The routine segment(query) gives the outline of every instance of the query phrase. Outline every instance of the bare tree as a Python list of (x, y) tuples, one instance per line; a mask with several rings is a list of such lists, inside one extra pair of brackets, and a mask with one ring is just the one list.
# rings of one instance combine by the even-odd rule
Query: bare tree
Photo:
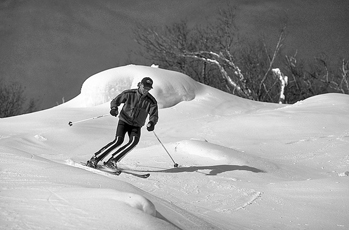
[(287, 72), (289, 79), (285, 92), (287, 103), (293, 103), (307, 98), (313, 96), (325, 93), (338, 93), (349, 94), (349, 88), (348, 81), (349, 83), (348, 68), (349, 70), (348, 60), (342, 59), (340, 64), (340, 68), (333, 68), (330, 63), (328, 56), (323, 53), (321, 53), (309, 64), (297, 57), (297, 53), (291, 56), (285, 56), (285, 72)]
[(342, 59), (342, 64), (340, 70), (340, 80), (338, 84), (338, 88), (342, 93), (349, 94), (349, 61), (344, 59)]
[(0, 79), (0, 118), (8, 117), (17, 115), (25, 113), (29, 113), (37, 110), (37, 103), (38, 102), (33, 99), (32, 98), (26, 106), (26, 104), (27, 100), (24, 94), (24, 88), (20, 83), (16, 82), (11, 82), (6, 84), (3, 79)]
[(338, 92), (342, 93), (347, 94), (349, 93), (348, 80), (349, 80), (348, 71), (348, 61), (344, 59), (341, 60), (340, 68), (336, 71), (331, 67), (329, 63), (330, 63), (329, 58), (324, 53), (321, 54), (315, 58), (315, 67), (313, 71), (311, 72), (312, 76), (320, 80), (324, 89), (323, 90), (323, 91), (332, 92)]
[[(246, 64), (243, 59), (248, 60), (251, 56), (246, 55), (246, 49), (242, 48), (243, 44), (239, 37), (238, 29), (235, 24), (235, 7), (228, 7), (219, 12), (215, 21), (207, 24), (206, 26), (199, 26), (189, 27), (187, 21), (182, 21), (160, 29), (155, 27), (148, 27), (144, 25), (139, 25), (135, 31), (135, 40), (143, 49), (142, 55), (164, 68), (170, 69), (182, 72), (201, 82), (251, 100), (266, 100), (277, 102), (279, 96), (270, 96), (275, 83), (280, 79), (273, 77), (271, 70), (285, 38), (285, 30), (282, 30), (274, 52), (270, 52), (265, 43), (261, 44), (262, 49), (257, 50), (264, 55), (253, 53), (251, 48), (249, 55), (255, 55), (250, 66)], [(269, 62), (263, 68), (259, 69), (257, 74), (250, 72), (256, 70), (253, 66), (265, 61)], [(268, 76), (272, 76), (272, 81), (266, 81)], [(217, 76), (222, 76), (218, 80)]]
[(286, 31), (287, 17), (280, 20), (284, 24), (280, 32), (274, 48), (270, 49), (265, 39), (251, 40), (245, 38), (241, 40), (235, 21), (235, 8), (229, 6), (217, 14), (216, 20), (203, 25), (189, 26), (188, 22), (184, 20), (162, 28), (151, 26), (139, 25), (135, 31), (135, 40), (142, 48), (140, 54), (151, 62), (157, 64), (162, 68), (183, 72), (194, 79), (203, 83), (245, 98), (252, 100), (279, 103), (293, 103), (318, 94), (332, 92), (349, 93), (348, 64), (347, 59), (342, 60), (340, 69), (335, 70), (331, 67), (327, 56), (323, 54), (319, 55), (309, 64), (297, 57), (297, 52), (293, 55), (284, 55), (282, 50), (287, 35)]

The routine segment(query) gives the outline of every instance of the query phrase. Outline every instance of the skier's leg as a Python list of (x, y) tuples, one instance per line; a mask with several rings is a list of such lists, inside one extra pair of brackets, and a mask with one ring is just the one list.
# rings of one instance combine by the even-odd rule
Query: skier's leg
[(125, 136), (127, 129), (126, 131), (125, 125), (126, 123), (120, 120), (119, 121), (116, 132), (116, 136), (114, 140), (102, 148), (97, 152), (94, 155), (87, 163), (88, 165), (92, 167), (96, 167), (99, 161), (103, 160), (110, 152), (122, 144), (124, 140), (124, 136)]
[(115, 138), (113, 141), (109, 143), (105, 146), (103, 147), (93, 155), (97, 156), (102, 153), (105, 149), (109, 148), (110, 146), (114, 144), (115, 140)]
[(126, 145), (122, 146), (117, 152), (115, 152), (110, 160), (114, 161), (115, 162), (119, 162), (122, 158), (126, 156), (126, 154), (130, 152), (139, 142), (141, 134), (141, 129), (142, 128), (138, 127), (131, 126), (129, 130), (128, 128), (129, 141)]
[(116, 136), (114, 140), (115, 141), (110, 142), (105, 148), (104, 151), (98, 154), (95, 154), (95, 156), (99, 162), (100, 161), (103, 160), (107, 155), (122, 144), (124, 140), (124, 137), (122, 136)]
[(128, 143), (121, 148), (115, 153), (117, 154), (113, 154), (112, 160), (115, 162), (119, 162), (122, 158), (126, 156), (126, 154), (130, 152), (138, 143), (139, 141), (139, 137), (135, 136), (131, 136)]
[(113, 159), (115, 155), (116, 156), (117, 155), (126, 148), (127, 148), (128, 144), (124, 144), (126, 145), (120, 147), (115, 153), (113, 153), (108, 161)]

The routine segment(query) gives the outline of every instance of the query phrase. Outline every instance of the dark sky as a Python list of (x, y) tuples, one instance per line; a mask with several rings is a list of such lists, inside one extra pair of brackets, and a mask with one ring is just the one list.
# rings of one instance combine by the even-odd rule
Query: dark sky
[(61, 102), (63, 97), (68, 100), (79, 94), (83, 82), (90, 76), (106, 69), (126, 64), (130, 57), (130, 50), (135, 44), (132, 39), (132, 30), (137, 22), (143, 22), (154, 25), (165, 25), (183, 19), (188, 19), (190, 23), (195, 24), (214, 18), (218, 9), (226, 6), (227, 2), (237, 7), (237, 23), (241, 32), (251, 37), (256, 37), (263, 34), (272, 45), (276, 41), (283, 19), (287, 18), (288, 24), (288, 36), (286, 42), (287, 51), (298, 52), (299, 57), (311, 58), (321, 52), (325, 52), (334, 59), (341, 57), (349, 58), (349, 0), (343, 0), (230, 0), (99, 0), (0, 0), (0, 77), (17, 80), (25, 86), (27, 96), (40, 99), (42, 108), (54, 107), (57, 102)]

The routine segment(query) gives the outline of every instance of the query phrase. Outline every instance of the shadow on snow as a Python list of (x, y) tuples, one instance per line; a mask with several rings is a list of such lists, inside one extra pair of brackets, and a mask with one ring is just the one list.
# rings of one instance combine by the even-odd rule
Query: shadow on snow
[(145, 171), (152, 172), (158, 172), (171, 173), (192, 172), (197, 172), (200, 170), (209, 170), (211, 171), (205, 175), (212, 176), (217, 175), (221, 173), (232, 171), (242, 170), (243, 171), (249, 171), (255, 173), (267, 173), (263, 170), (260, 170), (260, 169), (248, 166), (230, 165), (215, 165), (211, 166), (191, 166), (174, 168), (162, 170), (147, 170)]

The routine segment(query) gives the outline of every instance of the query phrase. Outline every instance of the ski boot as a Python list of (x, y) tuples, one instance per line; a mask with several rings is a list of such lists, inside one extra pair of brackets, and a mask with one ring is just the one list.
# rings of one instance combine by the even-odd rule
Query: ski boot
[(86, 165), (92, 168), (97, 168), (98, 161), (96, 157), (92, 157), (89, 161), (87, 161)]
[(119, 170), (117, 166), (117, 162), (113, 160), (108, 160), (108, 161), (104, 163), (104, 167), (109, 170), (114, 171), (119, 171)]

